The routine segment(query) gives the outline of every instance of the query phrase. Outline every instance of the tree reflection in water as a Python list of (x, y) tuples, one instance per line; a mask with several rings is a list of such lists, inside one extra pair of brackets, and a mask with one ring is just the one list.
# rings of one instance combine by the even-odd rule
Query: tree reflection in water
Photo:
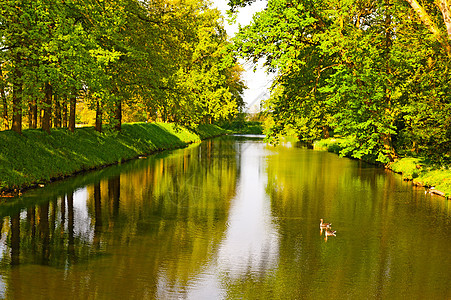
[[(5, 295), (16, 298), (35, 293), (47, 293), (50, 286), (54, 287), (49, 295), (67, 296), (68, 291), (75, 289), (82, 295), (98, 291), (117, 296), (131, 289), (138, 295), (156, 294), (156, 284), (152, 283), (164, 269), (168, 284), (171, 289), (182, 282), (187, 283), (192, 273), (196, 273), (215, 250), (224, 230), (230, 200), (235, 194), (237, 174), (235, 148), (215, 147), (213, 141), (201, 145), (153, 156), (148, 159), (136, 161), (101, 172), (101, 176), (86, 175), (93, 182), (85, 186), (80, 185), (71, 190), (66, 189), (65, 194), (53, 195), (50, 184), (46, 189), (50, 191), (46, 196), (44, 189), (37, 191), (32, 199), (16, 203), (8, 207), (0, 207), (0, 211), (9, 225), (2, 230), (10, 242), (3, 244), (3, 255), (1, 259), (1, 271)], [(64, 184), (55, 184), (55, 190), (64, 190)], [(52, 267), (47, 272), (44, 266)], [(16, 265), (12, 269), (6, 265)]]
[[(42, 295), (49, 299), (84, 298), (137, 298), (144, 299), (167, 298), (248, 298), (252, 299), (289, 298), (355, 298), (398, 298), (449, 299), (451, 295), (448, 285), (451, 279), (449, 250), (451, 243), (446, 234), (450, 231), (450, 206), (448, 201), (417, 191), (394, 174), (357, 161), (341, 158), (329, 153), (313, 151), (287, 144), (276, 149), (258, 141), (243, 141), (226, 138), (108, 168), (24, 194), (22, 198), (0, 205), (1, 228), (0, 249), (0, 298), (28, 299)], [(338, 232), (337, 237), (329, 237), (327, 244), (318, 233), (318, 220), (326, 216)]]

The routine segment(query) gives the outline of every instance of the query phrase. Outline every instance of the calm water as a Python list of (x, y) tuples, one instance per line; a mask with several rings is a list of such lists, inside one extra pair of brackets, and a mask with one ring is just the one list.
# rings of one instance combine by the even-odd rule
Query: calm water
[[(331, 153), (314, 151), (289, 143), (274, 148), (255, 138), (225, 137), (172, 152), (167, 152), (88, 174), (26, 193), (22, 198), (1, 204), (0, 269), (0, 298), (14, 299), (451, 299), (451, 216), (450, 201), (428, 194), (401, 180), (400, 176), (358, 161), (338, 157)], [(336, 235), (325, 238), (319, 227), (320, 217), (331, 223)]]

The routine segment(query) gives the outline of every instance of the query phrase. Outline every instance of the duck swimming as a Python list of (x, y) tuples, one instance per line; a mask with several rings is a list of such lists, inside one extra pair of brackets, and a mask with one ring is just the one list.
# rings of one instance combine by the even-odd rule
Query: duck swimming
[(323, 223), (323, 219), (320, 219), (320, 229), (323, 228), (331, 228), (331, 225), (333, 224), (329, 223)]

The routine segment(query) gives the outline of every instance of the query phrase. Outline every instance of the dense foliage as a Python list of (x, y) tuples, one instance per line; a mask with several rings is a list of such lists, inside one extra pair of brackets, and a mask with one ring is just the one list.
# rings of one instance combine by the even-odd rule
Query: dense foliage
[[(415, 0), (374, 0), (370, 1), (350, 0), (317, 0), (313, 1), (295, 0), (269, 0), (265, 10), (254, 15), (251, 25), (241, 28), (235, 40), (236, 51), (244, 57), (256, 61), (265, 57), (268, 70), (277, 73), (271, 98), (266, 104), (274, 123), (271, 130), (272, 139), (276, 140), (278, 134), (294, 129), (303, 140), (310, 141), (333, 134), (351, 137), (341, 153), (365, 159), (387, 163), (407, 154), (427, 156), (440, 163), (450, 163), (451, 156), (451, 13), (449, 0), (424, 1), (421, 5)], [(235, 10), (253, 1), (235, 0), (228, 3)]]
[(120, 130), (125, 110), (128, 120), (140, 121), (163, 120), (185, 125), (192, 125), (230, 118), (244, 105), (240, 95), (244, 87), (240, 79), (241, 68), (227, 50), (230, 46), (218, 10), (210, 9), (206, 1), (102, 0), (2, 0), (0, 6), (0, 92), (2, 129), (11, 129), (20, 133), (23, 127), (34, 128), (41, 127), (50, 134), (50, 127), (69, 127), (73, 132), (78, 116), (76, 103), (95, 111), (96, 129), (101, 132), (102, 120)]

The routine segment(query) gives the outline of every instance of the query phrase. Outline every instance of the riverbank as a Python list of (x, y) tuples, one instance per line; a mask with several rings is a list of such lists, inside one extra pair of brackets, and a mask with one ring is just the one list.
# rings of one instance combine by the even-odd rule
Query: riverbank
[[(407, 181), (411, 181), (413, 185), (417, 186), (424, 187), (426, 192), (428, 192), (442, 196), (450, 200), (451, 194), (451, 169), (448, 167), (440, 167), (427, 163), (426, 159), (422, 158), (404, 157), (395, 162), (388, 164), (386, 168), (397, 173), (401, 174), (403, 179)], [(338, 154), (342, 148), (340, 144), (340, 139), (331, 138), (314, 142), (314, 149), (319, 150), (326, 150)]]
[(223, 124), (220, 126), (224, 129), (230, 131), (235, 134), (253, 134), (258, 135), (263, 134), (263, 127), (262, 122), (256, 121), (243, 121), (241, 122), (235, 122)]
[(184, 147), (191, 143), (199, 142), (204, 139), (226, 134), (226, 130), (213, 125), (201, 125), (194, 131), (168, 123), (135, 123), (131, 124), (123, 124), (121, 132), (97, 133), (93, 127), (77, 128), (73, 134), (66, 129), (53, 129), (50, 135), (38, 129), (32, 129), (24, 130), (22, 136), (12, 131), (0, 131), (0, 192), (4, 195), (8, 193), (20, 193), (20, 191), (70, 176), (84, 171), (97, 169), (132, 159), (142, 155), (147, 155), (159, 151)]

